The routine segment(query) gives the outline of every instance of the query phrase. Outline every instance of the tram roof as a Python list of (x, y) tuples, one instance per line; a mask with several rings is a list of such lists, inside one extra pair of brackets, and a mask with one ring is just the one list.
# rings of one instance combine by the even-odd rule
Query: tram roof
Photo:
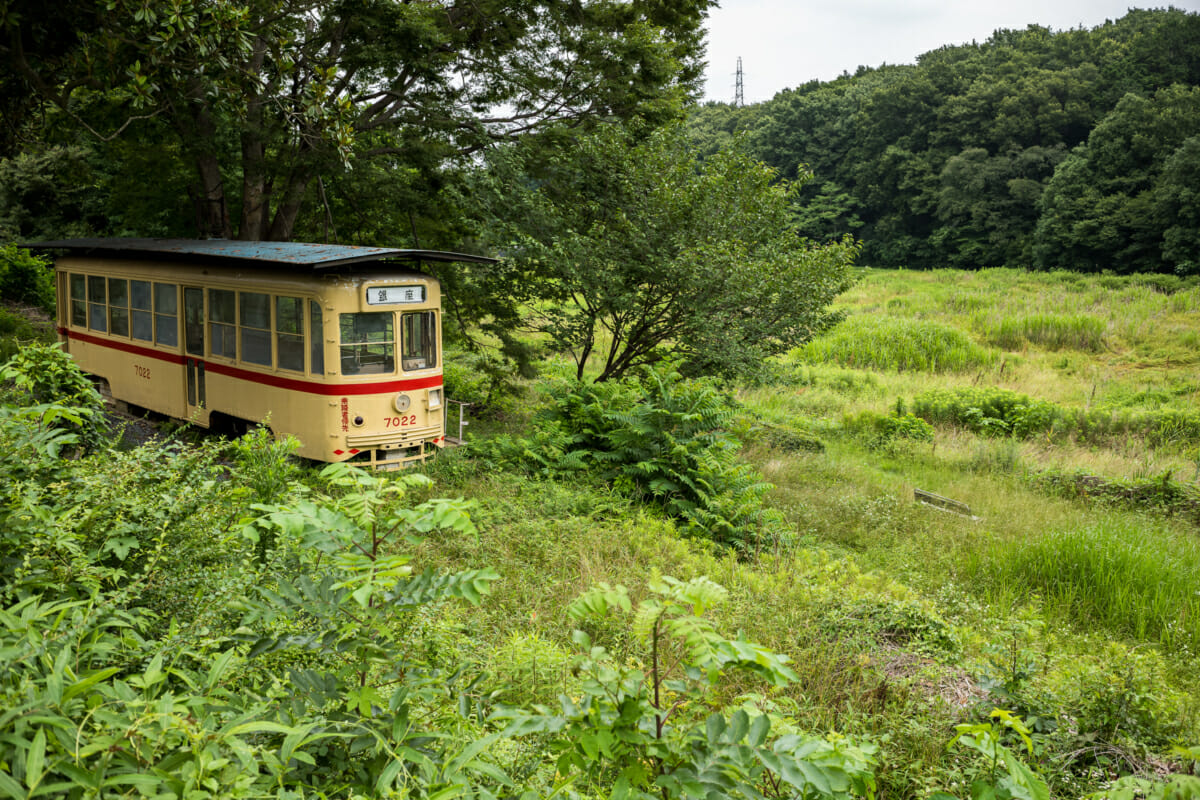
[(368, 265), (372, 262), (423, 261), (495, 263), (496, 259), (482, 256), (443, 251), (293, 242), (260, 242), (220, 239), (104, 238), (78, 238), (27, 243), (21, 246), (39, 250), (65, 250), (78, 255), (138, 257), (142, 258), (165, 257), (194, 261), (213, 259), (265, 268), (284, 268), (307, 267), (315, 271), (335, 269), (352, 265)]

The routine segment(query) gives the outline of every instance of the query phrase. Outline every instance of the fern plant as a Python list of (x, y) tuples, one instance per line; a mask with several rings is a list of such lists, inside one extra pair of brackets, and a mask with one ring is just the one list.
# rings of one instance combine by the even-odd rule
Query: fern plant
[(776, 533), (782, 517), (763, 506), (763, 497), (772, 487), (738, 458), (739, 442), (729, 431), (736, 415), (736, 406), (709, 381), (684, 379), (672, 366), (666, 365), (622, 381), (564, 383), (555, 387), (555, 400), (535, 419), (533, 435), (528, 438), (498, 437), (477, 450), (484, 457), (508, 466), (519, 465), (539, 475), (589, 474), (629, 494), (652, 502), (683, 523), (688, 532), (743, 551), (755, 547), (765, 535)]

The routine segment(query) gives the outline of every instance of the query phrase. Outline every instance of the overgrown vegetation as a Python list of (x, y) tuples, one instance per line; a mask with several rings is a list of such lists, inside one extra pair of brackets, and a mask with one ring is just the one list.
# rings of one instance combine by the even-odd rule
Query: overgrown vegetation
[(975, 370), (996, 361), (996, 354), (976, 344), (960, 331), (936, 322), (888, 316), (856, 316), (839, 325), (830, 335), (818, 338), (803, 348), (800, 354), (803, 360), (813, 363), (829, 362), (848, 367), (889, 371), (960, 372)]
[(738, 442), (731, 432), (737, 407), (710, 382), (684, 380), (670, 365), (627, 380), (598, 383), (560, 381), (549, 388), (550, 404), (534, 419), (532, 437), (497, 436), (479, 447), (480, 455), (501, 466), (524, 469), (541, 476), (581, 476), (604, 482), (623, 494), (652, 501), (683, 524), (684, 530), (744, 552), (767, 546), (779, 535), (778, 516), (764, 506), (763, 497), (771, 487), (737, 457)]
[[(396, 790), (480, 796), (685, 796), (924, 797), (937, 790), (960, 797), (1103, 792), (1121, 774), (1161, 793), (1160, 770), (1189, 768), (1170, 748), (1199, 736), (1195, 677), (1194, 536), (1154, 510), (1149, 482), (1106, 476), (1105, 504), (1076, 505), (1072, 481), (1022, 467), (1019, 448), (1045, 439), (982, 436), (961, 426), (932, 426), (895, 398), (922, 395), (921, 381), (968, 382), (973, 375), (780, 364), (770, 387), (743, 391), (740, 405), (714, 385), (662, 369), (604, 385), (544, 378), (522, 402), (540, 408), (529, 426), (481, 440), (430, 465), (436, 481), (296, 466), (262, 428), (244, 440), (112, 450), (103, 435), (88, 453), (73, 429), (48, 429), (30, 391), (10, 383), (0, 430), (5, 478), (0, 506), (4, 577), (3, 648), (17, 654), (4, 670), (7, 795), (41, 789), (244, 795), (284, 791), (379, 797)], [(979, 522), (922, 509), (891, 490), (896, 477), (970, 501)], [(6, 366), (71, 391), (70, 361), (54, 349), (29, 352)], [(1158, 482), (1163, 509), (1186, 516), (1182, 476)], [(945, 467), (984, 460), (976, 448), (1005, 448), (1006, 470)], [(480, 428), (504, 429), (504, 420), (479, 418)], [(1006, 375), (1033, 364), (1004, 361)]]
[[(131, 789), (145, 795), (249, 797), (278, 792), (387, 797), (398, 791), (476, 797), (569, 794), (686, 797), (699, 786), (731, 796), (874, 797), (874, 747), (800, 733), (752, 707), (713, 711), (729, 670), (744, 670), (766, 689), (795, 679), (784, 658), (744, 639), (722, 637), (706, 615), (727, 593), (709, 579), (656, 578), (626, 628), (644, 644), (647, 670), (613, 657), (586, 632), (576, 632), (579, 679), (554, 712), (528, 702), (499, 706), (462, 633), (437, 622), (455, 603), (479, 604), (500, 576), (492, 569), (416, 570), (406, 551), (430, 539), (477, 538), (470, 502), (431, 497), (424, 476), (369, 474), (345, 464), (304, 475), (288, 465), (287, 443), (274, 444), (260, 431), (244, 441), (184, 448), (156, 444), (120, 453), (97, 441), (94, 454), (65, 460), (58, 443), (42, 441), (14, 405), (0, 419), (6, 477), (0, 497), (0, 647), (8, 656), (0, 669), (2, 793), (16, 798), (48, 792), (105, 796)], [(581, 624), (605, 623), (608, 608), (631, 610), (628, 591), (600, 584), (570, 607)], [(54, 377), (68, 395), (83, 377), (77, 372)], [(15, 454), (31, 451), (41, 458), (34, 470)], [(4, 367), (18, 378), (28, 360)], [(60, 405), (67, 417), (88, 410)]]
[(1200, 542), (1186, 534), (1162, 535), (1147, 541), (1139, 524), (1114, 520), (1091, 525), (1039, 532), (1023, 539), (992, 543), (982, 547), (966, 567), (980, 582), (1001, 586), (1019, 583), (1027, 590), (1037, 591), (1046, 603), (1080, 625), (1099, 624), (1136, 640), (1160, 641), (1171, 650), (1200, 652), (1200, 603), (1191, 578), (1200, 550)]
[(1047, 439), (1070, 437), (1081, 442), (1098, 444), (1109, 443), (1122, 437), (1135, 436), (1143, 438), (1152, 446), (1169, 445), (1186, 448), (1200, 445), (1200, 410), (1168, 409), (1148, 411), (1114, 408), (1068, 409), (1047, 401), (1034, 399), (1010, 390), (995, 388), (960, 387), (950, 390), (935, 390), (920, 394), (913, 401), (913, 413), (935, 424), (955, 425), (986, 435), (1012, 435), (1019, 438), (1043, 437)]
[(33, 255), (27, 250), (19, 248), (13, 243), (6, 243), (0, 249), (0, 297), (8, 302), (33, 306), (47, 313), (52, 312), (55, 306), (55, 292), (52, 269), (47, 259)]

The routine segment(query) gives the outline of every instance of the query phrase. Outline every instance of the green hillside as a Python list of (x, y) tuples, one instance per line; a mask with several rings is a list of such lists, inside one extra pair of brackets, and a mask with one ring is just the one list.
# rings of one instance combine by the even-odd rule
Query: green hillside
[(942, 48), (920, 55), (916, 64), (862, 69), (829, 82), (814, 81), (778, 93), (772, 100), (746, 107), (710, 103), (691, 115), (692, 134), (703, 152), (740, 137), (753, 154), (790, 179), (807, 170), (812, 173), (800, 214), (811, 237), (820, 238), (851, 231), (863, 240), (865, 264), (918, 268), (1001, 266), (1082, 271), (1196, 273), (1200, 210), (1195, 197), (1200, 71), (1200, 15), (1174, 8), (1131, 11), (1096, 28), (1056, 31), (1033, 25), (1023, 30), (999, 30), (986, 41)]

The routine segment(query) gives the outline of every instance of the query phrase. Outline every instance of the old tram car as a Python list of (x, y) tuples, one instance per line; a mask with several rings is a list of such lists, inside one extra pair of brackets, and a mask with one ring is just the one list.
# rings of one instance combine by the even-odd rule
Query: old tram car
[(222, 240), (112, 240), (40, 241), (35, 248), (66, 251), (56, 259), (58, 336), (83, 370), (105, 381), (115, 400), (207, 427), (230, 422), (266, 422), (276, 435), (290, 434), (300, 441), (300, 456), (327, 462), (354, 460), (379, 468), (396, 468), (425, 459), (445, 442), (439, 281), (409, 267), (425, 261), (492, 261), (483, 257), (434, 251), (292, 243), (257, 243)]

